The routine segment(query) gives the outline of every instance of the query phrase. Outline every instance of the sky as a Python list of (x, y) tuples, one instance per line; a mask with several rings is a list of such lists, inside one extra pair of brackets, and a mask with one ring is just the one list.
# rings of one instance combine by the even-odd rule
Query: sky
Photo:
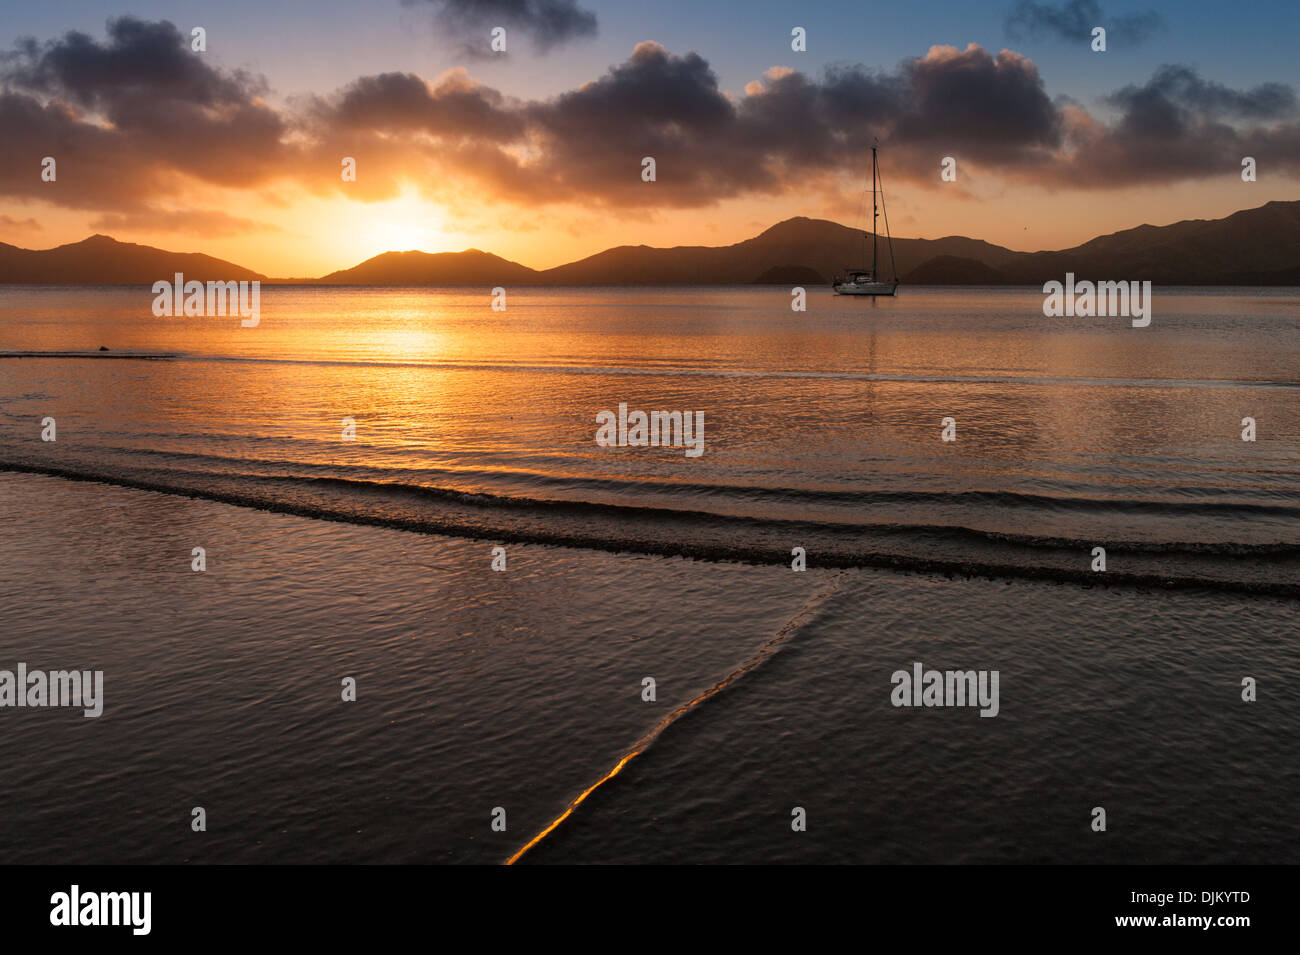
[[(601, 2), (593, 0), (319, 0), (311, 2), (6, 2), (0, 47), (0, 242), (43, 249), (98, 233), (180, 251), (203, 251), (277, 277), (315, 277), (389, 250), (458, 251), (472, 246), (542, 269), (622, 244), (715, 245), (740, 241), (790, 216), (805, 215), (870, 227), (864, 205), (872, 142), (878, 139), (891, 229), (902, 237), (972, 236), (1020, 250), (1064, 248), (1121, 228), (1224, 215), (1273, 200), (1300, 198), (1300, 107), (1293, 39), (1300, 34), (1300, 3), (1265, 0), (1230, 7), (1206, 0), (911, 0), (907, 2)], [(505, 27), (506, 52), (489, 49), (493, 26)], [(1091, 49), (1093, 25), (1107, 29), (1105, 52)], [(1256, 159), (1257, 181), (1242, 181), (1241, 161)], [(356, 159), (355, 182), (340, 176), (343, 156)], [(940, 176), (945, 156), (955, 159), (955, 182)], [(655, 157), (655, 182), (641, 178), (646, 156)], [(40, 175), (47, 155), (57, 162), (54, 182)], [(205, 30), (206, 50), (193, 50), (193, 28)], [(806, 32), (806, 50), (791, 48), (796, 26)]]

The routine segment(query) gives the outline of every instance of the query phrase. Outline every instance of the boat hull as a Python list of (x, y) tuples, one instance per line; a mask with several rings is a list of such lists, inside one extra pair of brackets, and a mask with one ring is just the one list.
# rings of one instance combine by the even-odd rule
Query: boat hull
[(873, 282), (864, 282), (860, 283), (837, 283), (833, 285), (833, 289), (836, 294), (858, 296), (894, 296), (898, 287), (897, 283)]

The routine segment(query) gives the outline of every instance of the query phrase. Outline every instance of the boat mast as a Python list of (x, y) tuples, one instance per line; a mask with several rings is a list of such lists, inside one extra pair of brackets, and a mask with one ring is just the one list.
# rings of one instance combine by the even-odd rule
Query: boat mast
[(873, 249), (872, 280), (875, 281), (877, 276), (877, 221), (878, 215), (877, 192), (877, 147), (873, 143), (872, 150), (872, 172), (873, 222), (872, 245)]

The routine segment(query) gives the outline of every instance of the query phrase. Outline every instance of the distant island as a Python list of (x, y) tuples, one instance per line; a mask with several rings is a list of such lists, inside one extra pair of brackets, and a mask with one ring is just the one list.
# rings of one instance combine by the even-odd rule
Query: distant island
[[(313, 279), (273, 279), (244, 267), (202, 254), (173, 252), (118, 241), (103, 235), (47, 250), (30, 250), (0, 243), (0, 284), (103, 285), (148, 285), (179, 272), (195, 280), (258, 280), (270, 284), (393, 286), (619, 286), (756, 284), (811, 285), (828, 283), (833, 275), (862, 261), (864, 233), (830, 221), (798, 217), (778, 223), (757, 236), (729, 246), (616, 247), (556, 268), (539, 270), (475, 249), (452, 253), (386, 252), (348, 269)], [(1038, 285), (1071, 272), (1083, 278), (1149, 280), (1158, 285), (1229, 285), (1300, 286), (1300, 201), (1275, 201), (1216, 220), (1188, 220), (1165, 226), (1146, 225), (1096, 238), (1074, 248), (1057, 251), (1019, 252), (973, 238), (893, 239), (899, 278), (911, 285)]]

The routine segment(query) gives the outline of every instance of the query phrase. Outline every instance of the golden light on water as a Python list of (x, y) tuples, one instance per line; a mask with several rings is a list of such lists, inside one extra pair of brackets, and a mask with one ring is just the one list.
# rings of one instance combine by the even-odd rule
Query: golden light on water
[(673, 723), (701, 704), (720, 693), (770, 658), (775, 651), (802, 627), (809, 618), (816, 613), (823, 601), (837, 590), (843, 571), (830, 578), (826, 586), (809, 598), (797, 614), (793, 617), (749, 659), (712, 686), (694, 698), (674, 708), (605, 774), (571, 801), (566, 809), (506, 860), (505, 865), (513, 865), (560, 826), (596, 790), (620, 774), (630, 762), (645, 751)]

